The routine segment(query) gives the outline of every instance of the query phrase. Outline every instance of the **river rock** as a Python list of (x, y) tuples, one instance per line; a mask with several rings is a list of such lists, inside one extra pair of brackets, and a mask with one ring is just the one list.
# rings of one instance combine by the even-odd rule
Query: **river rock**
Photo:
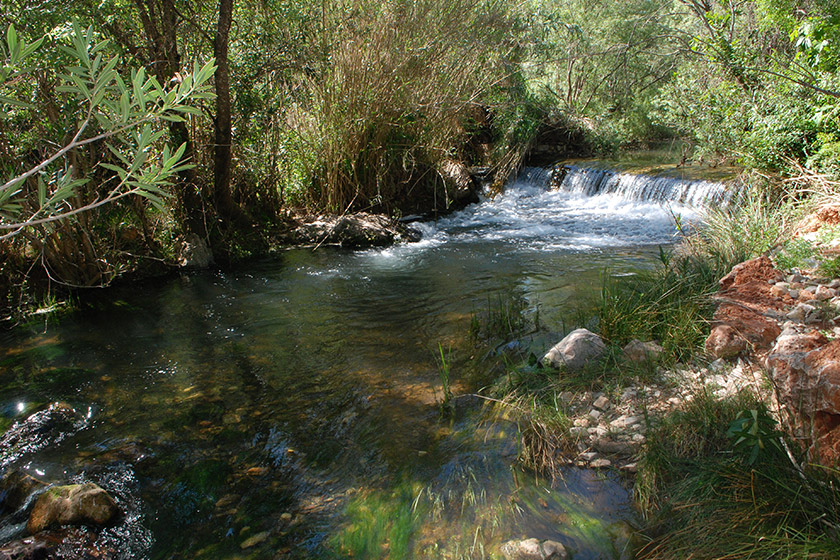
[(653, 341), (648, 341), (644, 342), (637, 339), (633, 339), (624, 347), (623, 352), (625, 359), (632, 362), (642, 362), (650, 360), (656, 360), (664, 351), (663, 347), (659, 344)]
[(27, 530), (31, 533), (36, 533), (54, 525), (88, 525), (101, 526), (108, 523), (118, 516), (119, 510), (113, 498), (99, 486), (93, 483), (85, 483), (53, 487), (44, 492), (36, 501), (27, 523)]
[(562, 544), (551, 540), (546, 540), (541, 542), (535, 538), (516, 541), (509, 541), (502, 545), (501, 552), (506, 560), (566, 560), (568, 557), (568, 552)]
[(746, 349), (747, 343), (745, 339), (730, 325), (724, 324), (714, 327), (705, 342), (704, 348), (707, 354), (716, 358), (729, 359), (736, 357)]
[(85, 425), (86, 421), (84, 417), (67, 404), (57, 402), (50, 405), (47, 409), (36, 412), (25, 419), (14, 423), (0, 438), (0, 468), (5, 467), (19, 459), (26, 454), (34, 452), (59, 442), (78, 431)]
[(334, 216), (320, 216), (304, 221), (295, 229), (294, 237), (297, 242), (336, 245), (355, 248), (390, 245), (402, 236), (405, 230), (399, 223), (386, 216), (360, 212), (353, 214)]
[(584, 328), (580, 328), (572, 332), (547, 352), (541, 361), (543, 365), (560, 369), (575, 370), (581, 369), (591, 362), (597, 361), (607, 353), (607, 347), (599, 336)]

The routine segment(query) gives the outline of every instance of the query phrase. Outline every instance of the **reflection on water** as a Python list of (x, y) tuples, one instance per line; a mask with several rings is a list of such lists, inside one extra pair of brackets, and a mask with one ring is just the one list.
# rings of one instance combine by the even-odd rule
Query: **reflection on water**
[(561, 331), (569, 308), (598, 289), (605, 268), (623, 273), (648, 266), (673, 233), (669, 210), (645, 204), (549, 191), (531, 182), (512, 187), (504, 196), (425, 227), (426, 239), (418, 244), (369, 251), (291, 250), (233, 272), (209, 272), (185, 276), (158, 286), (112, 291), (71, 315), (2, 335), (0, 342), (0, 411), (8, 419), (19, 417), (18, 402), (28, 408), (63, 400), (92, 415), (86, 427), (56, 446), (16, 458), (17, 465), (50, 481), (94, 480), (114, 493), (127, 514), (125, 522), (108, 534), (123, 558), (415, 557), (492, 558), (502, 541), (529, 537), (550, 538), (567, 544), (577, 558), (625, 558), (632, 512), (626, 485), (610, 474), (571, 470), (556, 488), (515, 466), (516, 430), (502, 421), (488, 424), (481, 404), (462, 398), (453, 419), (439, 416), (440, 380), (435, 355), (439, 345), (452, 349), (452, 378), (456, 392), (472, 392), (492, 381), (490, 372), (468, 365), (475, 350), (469, 339), (469, 318), (499, 292), (521, 296), (549, 330)]

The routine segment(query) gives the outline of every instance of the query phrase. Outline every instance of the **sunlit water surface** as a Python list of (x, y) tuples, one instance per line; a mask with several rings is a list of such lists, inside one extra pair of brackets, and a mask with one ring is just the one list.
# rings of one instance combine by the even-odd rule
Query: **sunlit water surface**
[[(60, 318), (42, 317), (0, 339), (0, 410), (11, 420), (44, 403), (64, 400), (91, 417), (86, 427), (54, 447), (8, 461), (46, 481), (93, 480), (115, 494), (127, 516), (103, 537), (126, 558), (380, 558), (486, 558), (498, 554), (499, 543), (516, 538), (551, 538), (567, 545), (576, 559), (631, 558), (629, 538), (635, 518), (626, 482), (614, 474), (572, 469), (555, 485), (516, 466), (516, 428), (502, 420), (493, 421), (478, 399), (460, 398), (454, 418), (441, 416), (440, 348), (446, 348), (454, 391), (465, 395), (493, 382), (491, 373), (472, 357), (487, 352), (469, 340), (470, 319), (501, 294), (523, 298), (546, 332), (562, 332), (572, 308), (599, 289), (603, 273), (626, 274), (652, 265), (660, 245), (674, 242), (674, 214), (691, 219), (686, 208), (547, 190), (545, 173), (532, 169), (502, 195), (436, 222), (418, 225), (425, 237), (417, 243), (364, 251), (293, 249), (234, 271), (193, 273), (158, 285), (104, 292), (81, 310)], [(19, 537), (21, 527), (6, 525), (0, 537)]]

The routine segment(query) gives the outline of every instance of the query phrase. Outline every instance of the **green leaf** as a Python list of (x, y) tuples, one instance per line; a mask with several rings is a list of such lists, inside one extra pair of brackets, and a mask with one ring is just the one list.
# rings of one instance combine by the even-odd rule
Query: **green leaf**
[(9, 54), (13, 64), (14, 63), (17, 62), (20, 52), (17, 35), (15, 28), (13, 24), (10, 24), (7, 30), (7, 42)]

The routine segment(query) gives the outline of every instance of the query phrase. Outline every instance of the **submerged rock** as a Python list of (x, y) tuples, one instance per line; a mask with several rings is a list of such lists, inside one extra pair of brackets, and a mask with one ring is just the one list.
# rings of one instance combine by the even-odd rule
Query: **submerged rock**
[(93, 483), (84, 483), (50, 488), (39, 497), (34, 506), (27, 524), (27, 530), (31, 533), (37, 533), (53, 525), (86, 525), (101, 526), (107, 524), (119, 515), (119, 510), (113, 498), (99, 486)]
[(35, 413), (11, 426), (0, 438), (0, 468), (5, 467), (17, 460), (23, 455), (34, 452), (59, 442), (81, 429), (86, 423), (85, 418), (69, 405), (62, 403), (53, 403), (46, 409)]
[(502, 545), (501, 551), (506, 560), (566, 560), (569, 556), (567, 551), (562, 544), (551, 540), (546, 540), (541, 542), (535, 538), (515, 541), (509, 541)]
[(96, 533), (82, 528), (73, 528), (54, 531), (45, 531), (29, 537), (6, 543), (0, 547), (0, 560), (74, 560), (85, 559), (112, 560), (118, 558), (118, 551), (98, 540)]
[(571, 370), (577, 370), (581, 369), (591, 362), (597, 361), (606, 354), (607, 348), (600, 336), (586, 329), (582, 328), (572, 332), (556, 345), (548, 351), (541, 361), (543, 365)]

